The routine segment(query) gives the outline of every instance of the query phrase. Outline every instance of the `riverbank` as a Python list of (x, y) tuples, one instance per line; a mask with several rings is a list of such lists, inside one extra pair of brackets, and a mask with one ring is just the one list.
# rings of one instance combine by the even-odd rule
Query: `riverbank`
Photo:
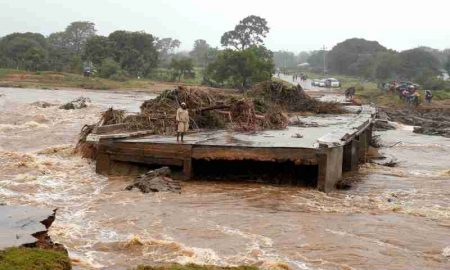
[(67, 254), (61, 251), (49, 250), (37, 248), (16, 247), (14, 248), (9, 248), (4, 250), (0, 250), (0, 270), (23, 270), (27, 269), (38, 270), (68, 270), (72, 269), (70, 259)]
[(77, 89), (100, 90), (137, 90), (155, 93), (159, 93), (165, 90), (174, 88), (178, 85), (191, 85), (188, 83), (182, 83), (155, 81), (146, 79), (131, 79), (124, 81), (119, 81), (104, 79), (97, 77), (85, 77), (79, 74), (49, 71), (33, 72), (5, 69), (0, 69), (0, 87), (13, 88), (25, 88), (48, 89)]

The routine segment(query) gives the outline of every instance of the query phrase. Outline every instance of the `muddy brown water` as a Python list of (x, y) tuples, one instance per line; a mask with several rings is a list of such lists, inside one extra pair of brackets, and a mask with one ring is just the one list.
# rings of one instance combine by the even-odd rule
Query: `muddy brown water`
[[(414, 134), (411, 127), (398, 125), (398, 129), (379, 133), (385, 145), (394, 146), (381, 149), (383, 153), (396, 157), (400, 163), (399, 167), (391, 168), (365, 164), (356, 175), (347, 175), (357, 182), (351, 189), (325, 194), (308, 188), (284, 187), (250, 183), (216, 182), (202, 182), (196, 181), (183, 183), (182, 194), (161, 193), (149, 194), (124, 190), (130, 180), (126, 178), (107, 178), (95, 174), (93, 163), (72, 154), (72, 148), (76, 140), (76, 135), (83, 124), (95, 122), (101, 111), (110, 106), (136, 111), (142, 99), (148, 98), (146, 93), (86, 92), (0, 88), (0, 140), (0, 202), (15, 205), (27, 205), (59, 208), (57, 218), (50, 231), (51, 238), (67, 247), (76, 269), (127, 269), (136, 265), (169, 262), (228, 265), (253, 264), (267, 268), (288, 266), (293, 269), (450, 269), (450, 139)], [(60, 110), (56, 106), (43, 109), (29, 104), (36, 101), (63, 103), (81, 95), (91, 97), (92, 103), (88, 108), (71, 111)]]

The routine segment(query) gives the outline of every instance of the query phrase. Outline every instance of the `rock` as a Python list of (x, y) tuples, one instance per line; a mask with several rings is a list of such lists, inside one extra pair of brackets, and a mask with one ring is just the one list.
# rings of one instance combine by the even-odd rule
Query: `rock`
[(381, 131), (392, 130), (396, 129), (395, 126), (388, 121), (387, 120), (377, 119), (374, 124), (374, 130), (377, 131)]
[(60, 106), (59, 109), (71, 110), (76, 109), (86, 108), (87, 107), (87, 103), (91, 102), (90, 98), (80, 97), (76, 99)]
[(126, 190), (131, 190), (134, 188), (140, 189), (143, 193), (156, 192), (174, 192), (181, 193), (181, 187), (179, 181), (174, 180), (170, 177), (171, 173), (170, 168), (166, 167), (162, 167), (162, 168), (150, 171), (144, 174), (139, 176), (135, 179), (134, 183), (126, 187)]
[(445, 137), (450, 137), (450, 128), (442, 128), (444, 129), (430, 127), (422, 126), (420, 127), (414, 127), (414, 128), (413, 132), (416, 133), (428, 135), (439, 135)]

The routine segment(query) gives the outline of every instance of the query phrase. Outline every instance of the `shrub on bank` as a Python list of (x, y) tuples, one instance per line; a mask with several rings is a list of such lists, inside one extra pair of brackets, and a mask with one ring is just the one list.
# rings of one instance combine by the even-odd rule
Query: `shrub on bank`
[(36, 248), (27, 248), (22, 247), (18, 248), (10, 248), (0, 251), (0, 270), (21, 270), (25, 269), (42, 270), (68, 270), (72, 269), (71, 264), (70, 258), (64, 252), (52, 250), (47, 250)]

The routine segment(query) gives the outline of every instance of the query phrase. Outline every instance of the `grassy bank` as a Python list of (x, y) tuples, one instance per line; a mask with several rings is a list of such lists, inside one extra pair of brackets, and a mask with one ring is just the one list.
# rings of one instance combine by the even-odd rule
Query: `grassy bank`
[(69, 258), (65, 253), (58, 251), (38, 249), (39, 248), (8, 248), (8, 249), (0, 251), (0, 270), (23, 270), (27, 269), (38, 270), (71, 270), (71, 262)]
[[(168, 85), (175, 84), (175, 82), (167, 82), (164, 80), (170, 80), (167, 70), (160, 69), (155, 71), (154, 80), (144, 79), (131, 79), (124, 81), (117, 81), (93, 77), (87, 78), (79, 74), (60, 72), (52, 72), (48, 71), (36, 72), (31, 72), (7, 69), (0, 69), (0, 87), (29, 88), (47, 89), (64, 88), (76, 88), (101, 90), (116, 89), (151, 89), (158, 85), (164, 84)], [(189, 85), (200, 84), (202, 70), (196, 70), (196, 77), (180, 81), (180, 83)]]
[(223, 267), (207, 265), (203, 265), (189, 264), (185, 265), (175, 264), (169, 264), (171, 265), (159, 266), (140, 266), (135, 269), (136, 270), (258, 270), (258, 268), (254, 266), (249, 266), (227, 267)]

